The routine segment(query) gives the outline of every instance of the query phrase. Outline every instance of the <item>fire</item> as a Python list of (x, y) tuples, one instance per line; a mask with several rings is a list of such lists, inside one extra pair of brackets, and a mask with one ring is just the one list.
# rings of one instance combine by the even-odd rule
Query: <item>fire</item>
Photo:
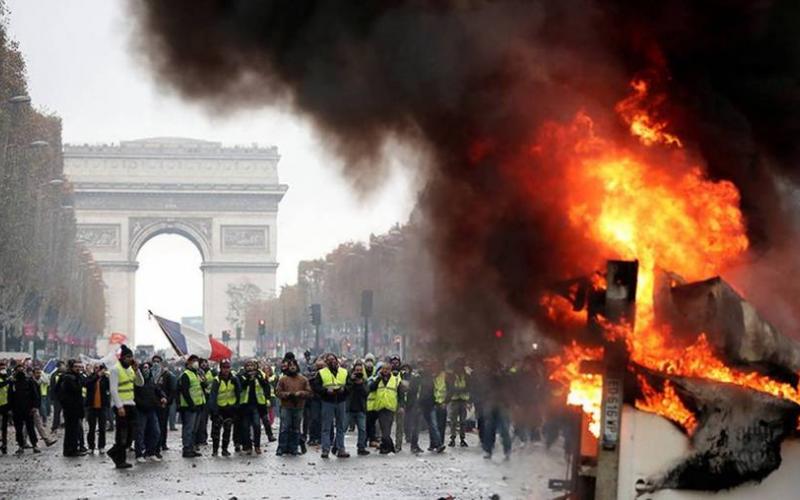
[[(677, 136), (664, 132), (668, 125), (667, 121), (660, 121), (653, 118), (651, 112), (663, 103), (664, 95), (651, 96), (649, 90), (650, 84), (644, 78), (636, 78), (631, 82), (632, 94), (617, 105), (616, 110), (628, 125), (630, 132), (644, 144), (650, 146), (658, 143), (683, 147)], [(649, 100), (650, 106), (646, 107)]]
[[(615, 108), (641, 145), (621, 146), (599, 134), (593, 121), (586, 113), (579, 113), (570, 125), (547, 125), (532, 150), (533, 155), (549, 154), (558, 160), (569, 188), (566, 192), (566, 210), (569, 225), (585, 237), (599, 256), (639, 261), (635, 324), (631, 325), (603, 325), (608, 339), (625, 339), (631, 361), (652, 370), (674, 375), (707, 379), (734, 384), (800, 403), (797, 388), (757, 373), (745, 372), (730, 368), (717, 356), (705, 335), (700, 335), (691, 346), (678, 346), (671, 339), (671, 329), (654, 321), (654, 286), (657, 269), (671, 270), (690, 280), (698, 280), (719, 274), (738, 259), (749, 247), (737, 190), (731, 182), (710, 180), (704, 173), (703, 166), (686, 151), (677, 137), (667, 132), (668, 122), (653, 118), (652, 110), (661, 103), (661, 98), (648, 96), (649, 86), (645, 80), (636, 80), (632, 83), (633, 93)], [(598, 436), (602, 376), (580, 373), (580, 361), (601, 357), (601, 352), (573, 344), (562, 355), (552, 359), (552, 378), (569, 387), (568, 401), (582, 406), (593, 418), (592, 432)], [(694, 416), (682, 403), (671, 383), (666, 383), (661, 392), (639, 379), (644, 397), (636, 403), (638, 408), (668, 417), (691, 433), (697, 424)], [(546, 296), (541, 301), (552, 319), (561, 322), (578, 320), (577, 313), (570, 309), (568, 301)], [(668, 147), (651, 148), (656, 144)]]
[(599, 436), (600, 430), (600, 420), (602, 389), (602, 376), (597, 374), (585, 373), (580, 368), (585, 361), (598, 360), (602, 358), (603, 352), (602, 348), (584, 347), (574, 342), (570, 346), (566, 347), (562, 355), (549, 358), (545, 361), (551, 367), (550, 379), (569, 389), (566, 400), (567, 404), (579, 406), (591, 417), (589, 425), (589, 429), (595, 436)]
[(638, 382), (643, 394), (644, 398), (636, 401), (636, 407), (641, 410), (662, 415), (680, 425), (690, 434), (692, 434), (697, 425), (696, 417), (685, 406), (678, 396), (673, 386), (669, 381), (665, 381), (663, 391), (659, 392), (648, 383), (645, 377), (638, 375)]

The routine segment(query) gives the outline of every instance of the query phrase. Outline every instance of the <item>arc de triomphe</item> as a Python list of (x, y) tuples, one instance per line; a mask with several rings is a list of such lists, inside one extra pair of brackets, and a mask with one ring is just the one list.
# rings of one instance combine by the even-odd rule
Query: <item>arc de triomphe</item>
[(288, 187), (279, 183), (277, 171), (279, 155), (276, 147), (222, 147), (221, 143), (179, 138), (154, 138), (122, 142), (118, 145), (68, 145), (64, 147), (65, 173), (74, 186), (74, 204), (79, 239), (87, 245), (102, 268), (107, 290), (107, 333), (120, 332), (128, 334), (130, 343), (135, 343), (134, 299), (138, 252), (148, 240), (161, 233), (174, 233), (184, 236), (196, 246), (202, 257), (204, 330), (218, 338), (221, 331), (229, 328), (227, 285), (248, 282), (256, 285), (267, 295), (274, 293), (276, 284), (276, 247), (278, 206)]

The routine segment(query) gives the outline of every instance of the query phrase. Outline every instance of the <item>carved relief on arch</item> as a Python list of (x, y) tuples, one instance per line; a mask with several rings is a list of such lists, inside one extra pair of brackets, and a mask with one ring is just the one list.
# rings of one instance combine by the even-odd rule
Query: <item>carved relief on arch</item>
[(170, 217), (130, 217), (129, 225), (130, 259), (135, 259), (140, 249), (150, 238), (163, 233), (173, 233), (182, 235), (191, 241), (198, 248), (204, 261), (209, 260), (212, 246), (212, 218)]

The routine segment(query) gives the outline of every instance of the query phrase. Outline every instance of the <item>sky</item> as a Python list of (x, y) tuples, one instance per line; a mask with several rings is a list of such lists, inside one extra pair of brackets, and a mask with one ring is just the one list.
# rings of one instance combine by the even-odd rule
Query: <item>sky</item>
[[(395, 163), (384, 185), (366, 197), (353, 192), (345, 180), (338, 175), (342, 162), (327, 152), (308, 124), (290, 112), (268, 108), (248, 110), (225, 117), (212, 116), (199, 105), (184, 101), (169, 89), (158, 85), (131, 46), (132, 20), (127, 16), (126, 0), (5, 0), (10, 10), (9, 31), (18, 42), (27, 64), (30, 94), (36, 107), (62, 117), (64, 143), (110, 143), (146, 137), (173, 136), (219, 141), (226, 145), (257, 143), (264, 146), (276, 145), (281, 155), (279, 179), (290, 187), (279, 209), (278, 232), (278, 286), (294, 283), (299, 260), (319, 258), (343, 241), (367, 239), (370, 233), (384, 232), (397, 222), (405, 222), (413, 206), (418, 182)], [(137, 343), (165, 345), (157, 330), (147, 320), (145, 303), (158, 302), (165, 316), (193, 316), (202, 314), (200, 257), (195, 248), (183, 238), (166, 234), (149, 241), (138, 255), (137, 290)]]

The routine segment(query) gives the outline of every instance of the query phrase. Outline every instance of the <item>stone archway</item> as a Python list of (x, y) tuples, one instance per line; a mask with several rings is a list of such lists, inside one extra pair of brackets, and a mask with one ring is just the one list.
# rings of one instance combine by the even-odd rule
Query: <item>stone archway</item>
[(178, 234), (186, 238), (197, 247), (204, 262), (208, 260), (211, 254), (211, 234), (212, 218), (136, 217), (129, 219), (129, 229), (130, 233), (128, 254), (134, 259), (147, 241), (161, 234)]
[(276, 148), (225, 148), (220, 143), (176, 138), (158, 138), (123, 142), (113, 146), (64, 146), (65, 172), (74, 187), (74, 202), (79, 238), (87, 245), (102, 268), (107, 290), (107, 334), (118, 331), (128, 334), (130, 342), (135, 343), (135, 273), (138, 268), (137, 255), (146, 242), (159, 234), (172, 233), (184, 236), (198, 248), (202, 258), (203, 285), (203, 316), (206, 332), (219, 337), (222, 330), (229, 329), (226, 292), (229, 285), (249, 282), (256, 285), (267, 295), (274, 294), (276, 283), (276, 243), (278, 205), (288, 188), (278, 182), (277, 165), (279, 158)]

